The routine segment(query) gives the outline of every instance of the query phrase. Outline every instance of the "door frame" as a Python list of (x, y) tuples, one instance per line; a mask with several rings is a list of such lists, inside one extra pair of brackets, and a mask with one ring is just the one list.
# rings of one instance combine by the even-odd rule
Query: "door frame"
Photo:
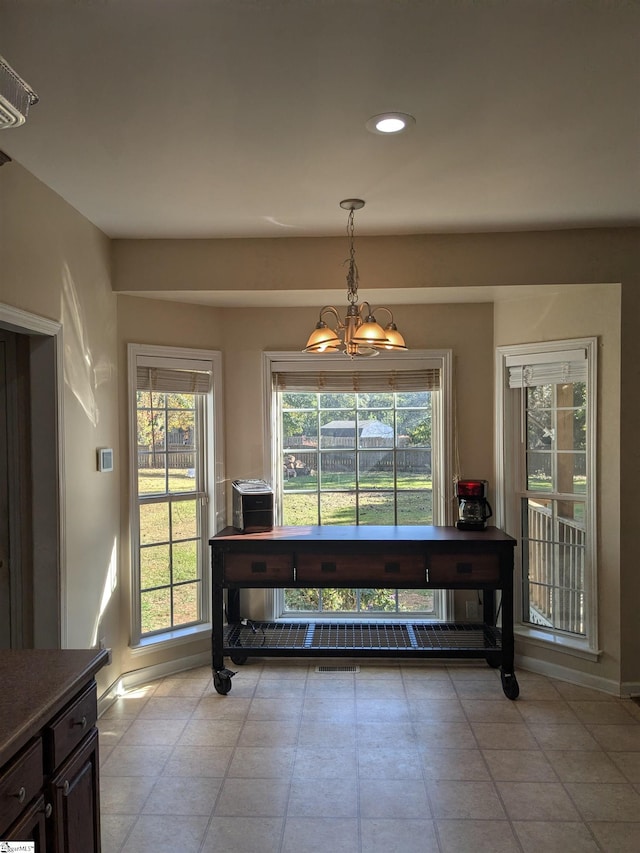
[(33, 471), (38, 470), (39, 477), (32, 477), (30, 501), (32, 538), (33, 637), (32, 642), (34, 648), (65, 648), (67, 640), (65, 546), (64, 453), (63, 385), (64, 375), (62, 325), (55, 321), (0, 303), (0, 327), (28, 338), (30, 421), (39, 427), (37, 441), (32, 432), (30, 451)]

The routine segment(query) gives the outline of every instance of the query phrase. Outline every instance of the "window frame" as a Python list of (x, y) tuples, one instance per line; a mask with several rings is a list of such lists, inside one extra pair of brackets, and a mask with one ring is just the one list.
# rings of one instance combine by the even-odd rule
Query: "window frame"
[[(273, 373), (287, 371), (308, 371), (315, 366), (332, 371), (358, 371), (387, 369), (438, 368), (441, 375), (440, 394), (433, 397), (432, 410), (433, 423), (439, 423), (432, 449), (433, 493), (433, 525), (451, 525), (454, 519), (454, 507), (447, 495), (447, 485), (453, 478), (454, 419), (453, 414), (453, 379), (452, 375), (453, 353), (450, 349), (436, 350), (412, 350), (406, 353), (380, 354), (374, 358), (349, 360), (343, 353), (315, 355), (315, 357), (303, 352), (263, 352), (263, 432), (265, 437), (264, 478), (271, 483), (277, 496), (282, 487), (282, 469), (279, 450), (277, 412), (274, 406)], [(269, 618), (290, 621), (300, 617), (282, 615), (282, 590), (265, 590), (265, 608)], [(434, 608), (438, 620), (447, 621), (454, 607), (452, 590), (434, 590)], [(402, 614), (388, 614), (376, 613), (376, 617), (402, 619)], [(275, 524), (280, 524), (279, 501), (276, 501)], [(334, 614), (327, 613), (326, 617), (321, 614), (317, 618), (336, 618)], [(348, 619), (361, 618), (354, 614), (349, 614)]]
[[(129, 460), (130, 570), (131, 584), (130, 607), (130, 647), (134, 653), (145, 651), (151, 646), (170, 646), (190, 641), (196, 636), (211, 632), (211, 571), (209, 555), (209, 537), (225, 525), (226, 514), (224, 484), (224, 470), (223, 417), (222, 406), (215, 402), (222, 400), (222, 354), (217, 351), (129, 343), (127, 348), (128, 370)], [(141, 633), (140, 592), (140, 567), (139, 563), (140, 545), (137, 442), (137, 368), (139, 363), (151, 366), (179, 367), (193, 361), (204, 362), (211, 375), (211, 388), (204, 398), (203, 427), (204, 455), (202, 471), (206, 526), (200, 545), (199, 555), (202, 569), (200, 600), (201, 618), (197, 623), (173, 628), (146, 635)]]
[[(535, 645), (557, 648), (575, 656), (590, 660), (597, 660), (600, 654), (598, 643), (597, 577), (597, 412), (598, 408), (597, 363), (598, 337), (586, 337), (497, 347), (495, 353), (496, 447), (496, 525), (516, 538), (518, 546), (515, 550), (515, 569), (517, 581), (514, 585), (514, 633)], [(587, 436), (586, 460), (587, 484), (585, 495), (585, 637), (580, 636), (560, 629), (534, 625), (523, 621), (523, 565), (521, 499), (526, 493), (525, 458), (526, 441), (523, 441), (523, 398), (526, 388), (509, 388), (509, 374), (508, 359), (516, 357), (529, 358), (532, 363), (548, 361), (554, 353), (568, 353), (580, 349), (584, 350), (586, 357), (587, 410), (586, 414)]]

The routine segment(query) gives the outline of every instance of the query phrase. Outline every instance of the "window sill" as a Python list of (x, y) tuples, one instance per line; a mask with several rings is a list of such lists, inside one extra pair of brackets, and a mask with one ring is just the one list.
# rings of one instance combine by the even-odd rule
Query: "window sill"
[(440, 622), (447, 621), (432, 613), (387, 613), (381, 612), (339, 613), (308, 611), (294, 615), (289, 613), (278, 617), (274, 620), (280, 623), (315, 622), (334, 622), (343, 624), (358, 623), (394, 622), (398, 623), (415, 622)]
[(598, 661), (603, 651), (589, 647), (588, 641), (534, 628), (520, 624), (514, 626), (514, 633), (516, 637), (525, 640), (533, 645), (548, 649), (551, 648), (569, 655), (594, 662)]
[(161, 648), (163, 649), (180, 646), (195, 641), (202, 639), (209, 639), (211, 635), (212, 627), (211, 623), (205, 623), (194, 626), (190, 626), (185, 628), (176, 629), (148, 637), (141, 638), (137, 644), (131, 646), (131, 652), (133, 656), (144, 654)]

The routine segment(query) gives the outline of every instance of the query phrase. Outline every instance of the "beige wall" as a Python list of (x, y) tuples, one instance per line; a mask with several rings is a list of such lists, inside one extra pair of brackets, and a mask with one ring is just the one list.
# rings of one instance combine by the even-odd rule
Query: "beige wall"
[[(114, 649), (113, 664), (100, 673), (100, 686), (107, 686), (120, 667), (118, 635), (121, 618), (119, 603), (118, 556), (120, 533), (119, 488), (121, 457), (119, 452), (116, 329), (116, 298), (111, 291), (109, 240), (104, 235), (55, 194), (15, 162), (0, 168), (0, 251), (1, 259), (0, 302), (63, 324), (63, 375), (60, 379), (63, 408), (63, 462), (62, 469), (64, 526), (63, 535), (66, 575), (65, 595), (67, 646), (86, 649), (102, 636)], [(96, 472), (96, 447), (113, 447), (116, 471), (107, 475)], [(35, 529), (35, 548), (42, 547)], [(33, 425), (37, 441), (38, 424)]]
[(525, 298), (495, 303), (495, 346), (593, 336), (598, 336), (598, 373), (597, 514), (598, 522), (597, 539), (599, 647), (602, 651), (599, 662), (593, 663), (548, 648), (542, 649), (518, 638), (517, 654), (585, 672), (611, 682), (619, 682), (621, 675), (620, 620), (620, 287), (616, 285), (576, 287), (545, 298)]
[[(564, 231), (358, 237), (356, 243), (362, 298), (372, 298), (371, 290), (401, 290), (405, 288), (575, 284), (623, 282), (638, 268), (638, 229), (584, 229)], [(300, 292), (333, 290), (339, 300), (345, 293), (345, 271), (343, 263), (346, 251), (344, 238), (214, 239), (210, 240), (115, 240), (113, 246), (114, 289), (121, 292), (178, 291), (254, 292), (258, 294), (271, 291)]]

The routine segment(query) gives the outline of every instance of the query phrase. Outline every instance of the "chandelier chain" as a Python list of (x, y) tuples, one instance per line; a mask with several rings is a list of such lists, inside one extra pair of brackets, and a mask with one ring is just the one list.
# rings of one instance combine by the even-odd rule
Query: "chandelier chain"
[(348, 261), (349, 265), (347, 276), (347, 286), (348, 284), (347, 299), (351, 305), (357, 304), (358, 300), (357, 292), (358, 290), (358, 281), (359, 277), (357, 265), (355, 261), (354, 236), (354, 217), (355, 209), (351, 208), (348, 215), (347, 226), (347, 233), (349, 244), (349, 257)]

